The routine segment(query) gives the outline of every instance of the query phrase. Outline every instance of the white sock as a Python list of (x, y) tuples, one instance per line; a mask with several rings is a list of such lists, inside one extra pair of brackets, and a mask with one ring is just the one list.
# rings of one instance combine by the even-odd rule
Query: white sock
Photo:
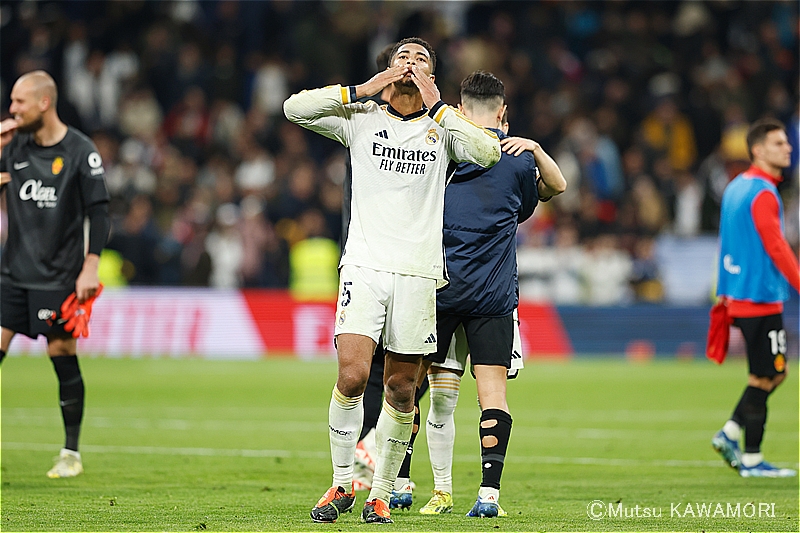
[(740, 440), (741, 432), (741, 427), (737, 423), (732, 420), (728, 420), (725, 424), (722, 429), (723, 433), (730, 439), (738, 442)]
[(490, 487), (486, 487), (480, 486), (478, 496), (483, 501), (491, 500), (495, 503), (499, 503), (499, 489), (495, 489)]
[(375, 472), (368, 500), (379, 499), (388, 503), (394, 483), (406, 453), (413, 428), (414, 410), (407, 413), (401, 412), (391, 406), (384, 400), (382, 409), (376, 425), (376, 448), (377, 452)]
[(394, 484), (394, 490), (397, 491), (401, 490), (406, 487), (405, 486), (410, 484), (410, 478), (405, 478), (397, 477)]
[(73, 450), (65, 449), (67, 448), (62, 448), (60, 452), (60, 456), (63, 456), (68, 455), (74, 457), (79, 460), (81, 460), (81, 456), (79, 452)]
[(743, 453), (742, 456), (742, 464), (746, 467), (753, 467), (763, 462), (763, 453)]
[(329, 409), (329, 433), (331, 453), (331, 458), (333, 466), (333, 479), (332, 486), (342, 486), (347, 493), (352, 492), (352, 485), (354, 468), (355, 452), (363, 420), (363, 410), (362, 395), (355, 397), (346, 397), (334, 386)]
[(430, 459), (434, 480), (434, 489), (452, 494), (452, 475), (453, 449), (455, 434), (454, 412), (458, 399), (461, 377), (452, 372), (429, 374), (428, 378), (430, 387), (430, 408), (427, 419), (426, 432)]
[(371, 428), (369, 432), (366, 434), (362, 440), (365, 448), (370, 455), (374, 458), (376, 454), (375, 433), (375, 428)]

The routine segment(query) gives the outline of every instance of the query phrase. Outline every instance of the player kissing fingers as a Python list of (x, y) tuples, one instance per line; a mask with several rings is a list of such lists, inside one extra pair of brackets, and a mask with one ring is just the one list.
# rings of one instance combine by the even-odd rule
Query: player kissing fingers
[(409, 69), (406, 65), (400, 65), (398, 66), (391, 66), (384, 70), (379, 72), (362, 85), (356, 87), (356, 93), (358, 97), (372, 96), (381, 92), (384, 88), (401, 79), (405, 76)]
[(417, 65), (412, 65), (412, 80), (419, 90), (425, 104), (429, 108), (438, 103), (441, 98), (439, 89), (435, 84), (431, 76), (424, 74)]

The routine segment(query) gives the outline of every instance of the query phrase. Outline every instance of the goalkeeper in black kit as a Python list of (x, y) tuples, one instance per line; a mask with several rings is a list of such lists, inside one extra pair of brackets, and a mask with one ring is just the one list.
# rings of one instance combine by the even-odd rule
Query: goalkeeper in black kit
[[(55, 465), (46, 475), (51, 478), (75, 477), (84, 471), (78, 445), (84, 406), (84, 385), (77, 357), (77, 336), (87, 336), (92, 304), (103, 288), (98, 279), (99, 256), (108, 238), (110, 227), (108, 211), (109, 195), (105, 184), (102, 160), (93, 143), (87, 136), (62, 122), (56, 113), (57, 89), (53, 78), (44, 71), (33, 71), (20, 77), (14, 85), (11, 94), (10, 118), (0, 123), (0, 181), (6, 200), (8, 220), (8, 236), (3, 250), (0, 271), (0, 324), (2, 331), (0, 346), (0, 362), (4, 359), (12, 339), (18, 332), (34, 339), (43, 334), (47, 339), (47, 349), (59, 381), (60, 405), (67, 438)], [(89, 221), (88, 244), (84, 236), (85, 219)]]

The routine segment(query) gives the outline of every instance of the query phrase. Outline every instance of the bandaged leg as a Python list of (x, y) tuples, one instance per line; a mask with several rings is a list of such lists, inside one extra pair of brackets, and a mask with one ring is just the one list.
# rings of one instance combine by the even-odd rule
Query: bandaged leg
[(492, 494), (496, 502), (499, 498), (500, 481), (511, 431), (512, 419), (510, 415), (504, 411), (497, 409), (487, 409), (482, 412), (479, 430), (481, 441), (482, 480), (479, 495), (482, 499)]

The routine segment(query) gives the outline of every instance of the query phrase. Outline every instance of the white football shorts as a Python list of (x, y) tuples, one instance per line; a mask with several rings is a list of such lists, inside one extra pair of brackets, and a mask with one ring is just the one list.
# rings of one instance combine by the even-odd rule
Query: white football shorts
[(340, 270), (340, 278), (334, 334), (350, 333), (368, 336), (377, 343), (382, 335), (386, 350), (400, 354), (428, 354), (436, 351), (436, 279), (373, 270), (369, 268), (352, 265), (343, 265)]

